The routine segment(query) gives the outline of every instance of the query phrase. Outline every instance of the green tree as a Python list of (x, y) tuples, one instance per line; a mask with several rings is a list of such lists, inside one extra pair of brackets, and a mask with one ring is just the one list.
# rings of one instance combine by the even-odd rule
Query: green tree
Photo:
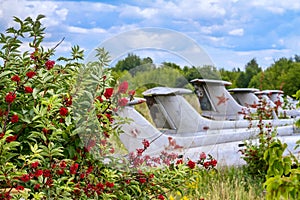
[(256, 75), (260, 73), (262, 71), (261, 67), (259, 67), (255, 58), (254, 58), (246, 64), (245, 68), (245, 72), (241, 72), (238, 77), (236, 82), (238, 87), (249, 87), (249, 83), (250, 83), (252, 78)]

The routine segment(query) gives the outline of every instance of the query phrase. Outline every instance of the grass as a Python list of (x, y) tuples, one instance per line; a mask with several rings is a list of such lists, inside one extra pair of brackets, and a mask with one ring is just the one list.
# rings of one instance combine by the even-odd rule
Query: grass
[(180, 200), (186, 199), (190, 199), (194, 200), (198, 199), (211, 200), (255, 200), (264, 199), (263, 181), (255, 178), (248, 175), (244, 172), (242, 167), (225, 167), (223, 168), (217, 170), (219, 171), (213, 171), (208, 172), (202, 171), (198, 171), (197, 180), (187, 180), (187, 188), (183, 195), (177, 194), (169, 194), (169, 199)]

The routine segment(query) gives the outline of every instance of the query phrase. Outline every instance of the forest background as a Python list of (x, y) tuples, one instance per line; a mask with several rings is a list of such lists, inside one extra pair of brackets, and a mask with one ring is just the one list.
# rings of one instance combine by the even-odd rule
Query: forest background
[[(218, 69), (217, 67), (208, 65), (202, 66), (181, 66), (172, 62), (164, 62), (159, 65), (153, 63), (153, 61), (151, 57), (142, 58), (130, 52), (126, 58), (118, 61), (112, 69), (115, 77), (118, 79), (123, 79), (132, 80), (132, 82), (148, 83), (147, 88), (158, 86), (157, 75), (159, 76), (159, 82), (162, 80), (169, 85), (176, 87), (182, 87), (185, 83), (197, 78), (218, 79), (231, 82), (233, 84), (227, 88), (256, 88), (262, 90), (272, 89), (283, 90), (286, 95), (294, 95), (300, 87), (300, 55), (294, 55), (294, 57), (288, 58), (283, 57), (277, 60), (270, 66), (265, 69), (259, 66), (255, 58), (251, 59), (248, 63), (245, 64), (244, 69), (238, 68), (234, 68), (230, 71), (223, 68)], [(161, 73), (167, 69), (172, 69), (167, 72)]]

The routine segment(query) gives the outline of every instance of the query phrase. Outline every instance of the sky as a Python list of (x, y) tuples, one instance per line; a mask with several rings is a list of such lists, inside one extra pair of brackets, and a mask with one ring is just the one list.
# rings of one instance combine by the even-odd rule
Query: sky
[(127, 1), (115, 0), (102, 1), (90, 0), (82, 1), (62, 0), (48, 1), (26, 0), (0, 0), (0, 33), (4, 32), (7, 27), (14, 26), (13, 15), (23, 19), (29, 16), (35, 19), (39, 13), (47, 17), (41, 21), (46, 28), (44, 45), (50, 48), (56, 45), (61, 39), (65, 38), (56, 50), (56, 54), (63, 55), (69, 55), (72, 46), (77, 45), (84, 49), (87, 59), (92, 59), (93, 49), (104, 46), (112, 55), (114, 61), (120, 59), (129, 53), (133, 53), (143, 57), (152, 57), (155, 63), (166, 62), (174, 62), (180, 65), (200, 65), (213, 63), (217, 68), (224, 68), (230, 70), (237, 67), (243, 70), (245, 66), (251, 59), (255, 58), (260, 66), (265, 69), (282, 57), (290, 58), (300, 54), (300, 1), (292, 0), (192, 0), (185, 1), (181, 0), (137, 0)]

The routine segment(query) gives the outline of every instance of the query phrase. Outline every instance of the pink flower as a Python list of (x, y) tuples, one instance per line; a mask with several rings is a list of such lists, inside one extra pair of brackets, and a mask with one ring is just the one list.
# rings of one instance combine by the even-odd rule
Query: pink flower
[(206, 159), (206, 155), (205, 152), (202, 152), (200, 155), (200, 160), (205, 160)]
[(5, 100), (8, 104), (12, 103), (15, 99), (16, 98), (16, 94), (14, 92), (10, 92), (6, 95)]
[(31, 78), (36, 75), (36, 72), (32, 71), (30, 71), (26, 73), (26, 76), (29, 78)]
[(33, 91), (33, 89), (32, 88), (28, 86), (24, 86), (25, 93), (32, 93)]
[(55, 61), (47, 60), (49, 61), (46, 61), (45, 65), (48, 71), (49, 70), (50, 70), (54, 67)]
[(64, 107), (61, 107), (60, 110), (60, 115), (65, 116), (68, 114), (68, 109)]
[(20, 77), (17, 75), (15, 75), (11, 77), (11, 80), (17, 82), (21, 81), (20, 80)]
[(129, 82), (125, 81), (123, 82), (119, 85), (118, 92), (119, 93), (125, 94), (128, 88), (128, 83)]
[(106, 99), (108, 99), (112, 96), (113, 92), (113, 88), (106, 88), (106, 89), (103, 95), (104, 95)]
[(18, 115), (16, 114), (14, 114), (11, 118), (11, 122), (13, 123), (17, 123), (19, 119)]
[(126, 106), (126, 105), (128, 102), (129, 101), (125, 98), (122, 98), (118, 100), (118, 105), (122, 107)]

